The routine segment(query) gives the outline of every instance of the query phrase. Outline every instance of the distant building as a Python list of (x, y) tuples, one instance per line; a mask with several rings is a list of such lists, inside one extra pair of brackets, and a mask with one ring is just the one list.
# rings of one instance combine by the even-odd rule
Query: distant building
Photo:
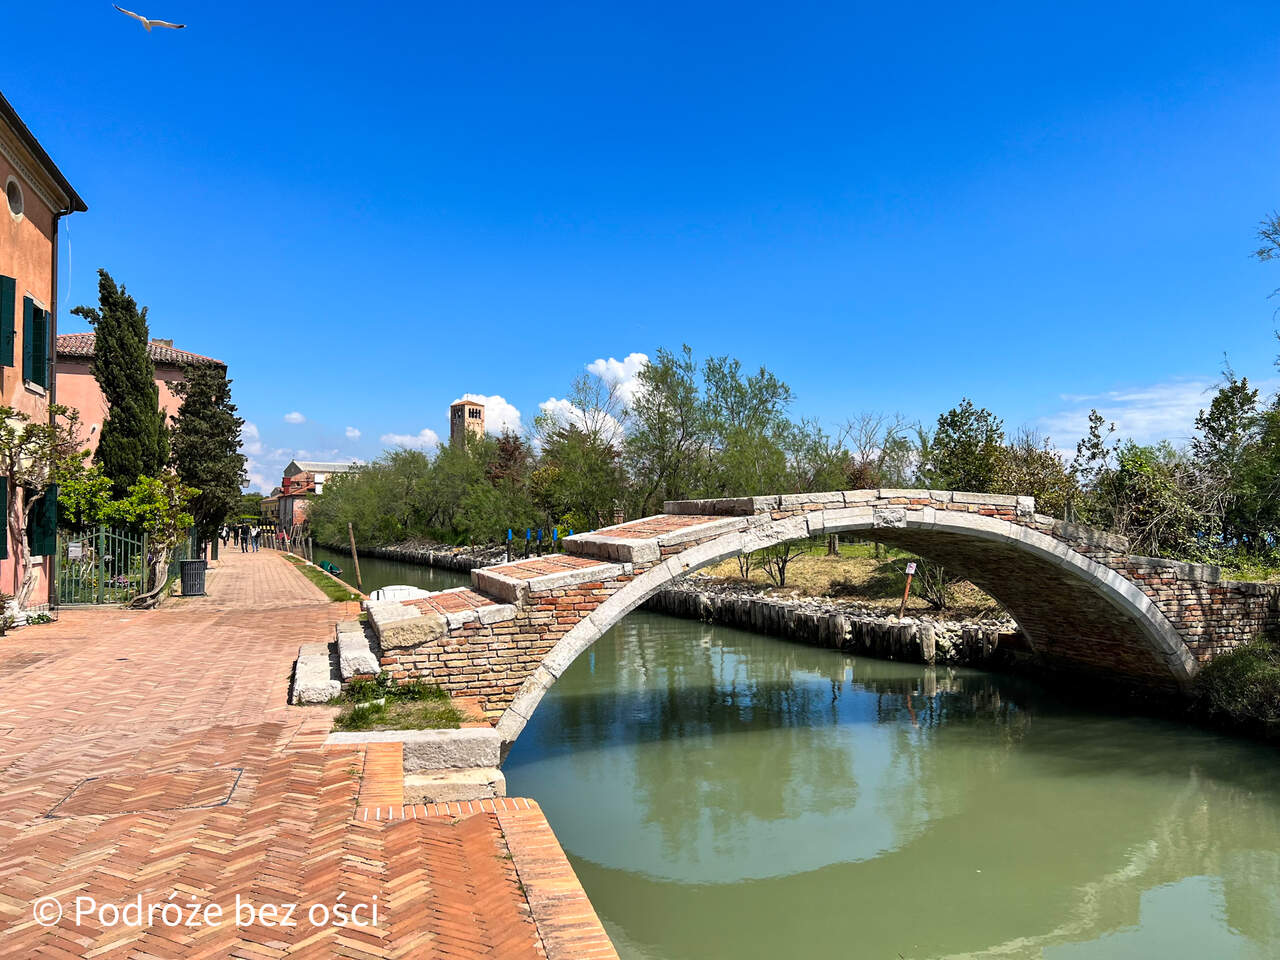
[(278, 494), (272, 494), (276, 497), (278, 524), (289, 531), (306, 520), (309, 501), (323, 492), (324, 482), (334, 474), (347, 473), (359, 468), (361, 464), (355, 461), (345, 462), (293, 461), (285, 467), (281, 486)]
[(468, 435), (479, 437), (485, 434), (485, 409), (483, 404), (472, 400), (460, 400), (450, 405), (450, 445), (457, 445), (465, 442)]
[(263, 520), (270, 522), (273, 526), (279, 522), (279, 498), (282, 491), (281, 487), (277, 486), (259, 502), (259, 511)]
[[(95, 451), (100, 439), (102, 425), (108, 413), (108, 403), (90, 369), (95, 350), (96, 335), (93, 331), (58, 335), (56, 369), (58, 402), (78, 410), (87, 450)], [(154, 365), (160, 405), (167, 419), (176, 416), (181, 403), (173, 388), (174, 383), (184, 380), (186, 369), (193, 366), (215, 366), (225, 370), (226, 364), (216, 359), (174, 348), (172, 339), (152, 339), (146, 348)]]
[[(64, 402), (54, 379), (58, 261), (58, 229), (60, 217), (88, 208), (4, 96), (0, 95), (0, 272), (0, 402), (40, 422), (47, 420), (49, 402)], [(31, 516), (29, 528), (22, 533), (30, 547), (37, 578), (28, 606), (35, 607), (56, 599), (46, 572), (49, 557), (56, 551), (57, 499), (41, 497)], [(11, 541), (8, 523), (0, 537), (0, 591), (16, 595), (28, 572), (20, 568), (19, 542)], [(6, 515), (16, 491), (0, 488), (0, 515)], [(40, 497), (43, 491), (27, 490), (26, 497)]]

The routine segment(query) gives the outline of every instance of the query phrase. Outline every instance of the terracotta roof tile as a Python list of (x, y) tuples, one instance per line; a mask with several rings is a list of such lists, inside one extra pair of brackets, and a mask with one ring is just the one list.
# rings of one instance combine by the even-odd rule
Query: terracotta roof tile
[[(197, 366), (206, 365), (227, 366), (223, 362), (213, 358), (177, 349), (173, 347), (153, 340), (148, 345), (148, 353), (154, 363), (178, 366)], [(57, 352), (59, 356), (91, 358), (95, 351), (96, 335), (93, 331), (80, 333), (60, 334), (57, 338)]]

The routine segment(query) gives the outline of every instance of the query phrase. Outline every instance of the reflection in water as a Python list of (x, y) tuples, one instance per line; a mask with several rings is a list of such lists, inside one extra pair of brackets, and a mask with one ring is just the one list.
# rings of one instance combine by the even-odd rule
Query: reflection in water
[(734, 958), (783, 956), (1088, 958), (1135, 957), (1274, 957), (1280, 953), (1280, 784), (1273, 750), (1164, 722), (1091, 713), (1056, 701), (1025, 681), (987, 674), (860, 659), (722, 628), (641, 613), (631, 615), (578, 660), (546, 697), (505, 763), (510, 793), (538, 798), (624, 958)]

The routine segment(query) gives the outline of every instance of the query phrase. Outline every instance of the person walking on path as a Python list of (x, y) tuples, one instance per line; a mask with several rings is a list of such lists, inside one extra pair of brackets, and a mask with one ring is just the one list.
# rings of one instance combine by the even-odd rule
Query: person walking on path
[(257, 552), (259, 548), (261, 529), (255, 525), (250, 527), (250, 533), (252, 548), (252, 552)]
[(241, 552), (248, 552), (248, 540), (249, 536), (247, 526), (241, 524), (238, 531), (238, 537), (240, 544)]

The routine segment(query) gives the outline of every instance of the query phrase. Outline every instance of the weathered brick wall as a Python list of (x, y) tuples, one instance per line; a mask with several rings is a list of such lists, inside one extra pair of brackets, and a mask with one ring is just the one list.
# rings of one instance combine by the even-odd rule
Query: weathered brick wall
[(423, 678), (461, 696), (480, 698), (486, 715), (496, 717), (507, 707), (526, 678), (535, 670), (558, 641), (606, 599), (634, 579), (635, 574), (625, 567), (623, 572), (607, 579), (529, 591), (519, 605), (512, 605), (513, 615), (485, 623), (479, 616), (456, 625), (446, 625), (447, 630), (418, 643), (397, 644), (393, 630), (382, 642), (381, 666), (395, 679)]

